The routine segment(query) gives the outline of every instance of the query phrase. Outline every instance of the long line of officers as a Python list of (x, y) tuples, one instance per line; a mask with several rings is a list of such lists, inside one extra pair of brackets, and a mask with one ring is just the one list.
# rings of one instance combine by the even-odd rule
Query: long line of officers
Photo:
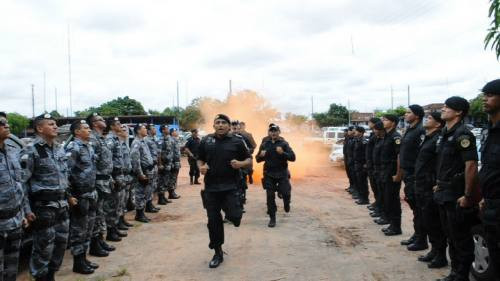
[[(372, 118), (368, 125), (373, 131), (368, 140), (364, 138), (365, 128), (357, 126), (348, 128), (344, 148), (344, 159), (350, 186), (346, 190), (351, 193), (357, 204), (368, 205), (375, 223), (388, 226), (381, 229), (386, 236), (402, 235), (401, 224), (401, 205), (400, 196), (401, 182), (404, 182), (404, 199), (412, 210), (414, 234), (408, 239), (400, 242), (410, 251), (418, 251), (428, 249), (429, 241), (432, 249), (425, 255), (418, 257), (419, 261), (428, 263), (428, 268), (440, 268), (448, 265), (446, 253), (447, 247), (451, 262), (451, 272), (440, 281), (460, 281), (469, 280), (469, 273), (474, 257), (474, 245), (471, 228), (482, 222), (484, 228), (494, 280), (500, 280), (500, 79), (487, 83), (483, 88), (483, 106), (490, 119), (490, 125), (481, 133), (481, 169), (478, 173), (478, 156), (475, 137), (463, 122), (469, 110), (468, 100), (455, 96), (447, 99), (441, 112), (433, 112), (425, 116), (423, 107), (416, 105), (409, 105), (404, 118), (409, 125), (403, 136), (396, 130), (399, 118), (391, 114), (384, 115), (382, 119)], [(376, 201), (369, 205), (368, 181)]]
[(35, 140), (20, 151), (5, 142), (11, 133), (6, 115), (0, 115), (0, 262), (0, 280), (16, 280), (20, 247), (24, 233), (31, 232), (33, 244), (29, 264), (30, 273), (37, 280), (54, 280), (54, 274), (60, 268), (66, 248), (69, 247), (74, 258), (73, 272), (90, 275), (99, 265), (87, 259), (87, 253), (97, 257), (105, 257), (116, 248), (104, 240), (118, 242), (128, 235), (126, 230), (133, 225), (124, 219), (125, 212), (135, 209), (135, 220), (144, 223), (151, 221), (144, 212), (156, 213), (160, 209), (153, 205), (153, 194), (157, 192), (158, 204), (163, 205), (181, 197), (175, 193), (180, 165), (180, 145), (176, 130), (161, 125), (161, 137), (156, 137), (156, 129), (153, 125), (137, 124), (133, 129), (136, 137), (129, 146), (128, 126), (121, 124), (118, 118), (105, 119), (96, 113), (73, 123), (70, 128), (73, 137), (64, 147), (56, 142), (58, 135), (56, 121), (47, 113), (34, 118)]

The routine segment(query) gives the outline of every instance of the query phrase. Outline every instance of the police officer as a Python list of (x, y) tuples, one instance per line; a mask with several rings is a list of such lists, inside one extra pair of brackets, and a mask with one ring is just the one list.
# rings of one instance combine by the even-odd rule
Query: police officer
[(435, 189), (434, 197), (439, 206), (441, 223), (448, 238), (451, 263), (451, 273), (442, 280), (452, 280), (457, 281), (468, 280), (470, 266), (474, 258), (474, 246), (472, 236), (470, 232), (472, 225), (476, 223), (476, 213), (473, 208), (472, 196), (477, 180), (477, 163), (478, 159), (474, 135), (468, 130), (463, 121), (468, 112), (469, 104), (464, 98), (455, 96), (447, 99), (443, 108), (441, 117), (446, 123), (437, 142), (437, 185)]
[(181, 167), (180, 156), (181, 158), (180, 147), (180, 141), (178, 137), (178, 131), (174, 128), (170, 128), (169, 133), (170, 131), (170, 141), (172, 145), (172, 166), (170, 171), (168, 187), (169, 199), (178, 199), (181, 197), (175, 193), (175, 189), (176, 190), (179, 171)]
[(22, 226), (28, 226), (28, 220), (33, 221), (34, 215), (31, 211), (28, 200), (28, 196), (23, 189), (21, 175), (21, 167), (19, 163), (19, 152), (17, 148), (5, 143), (10, 134), (10, 128), (5, 116), (0, 116), (0, 260), (3, 261), (0, 266), (0, 280), (11, 281), (15, 281), (17, 273), (19, 256), (22, 237)]
[(379, 213), (378, 206), (376, 201), (378, 197), (378, 191), (376, 179), (374, 175), (373, 156), (373, 151), (377, 138), (376, 134), (374, 132), (374, 127), (377, 122), (380, 122), (380, 119), (375, 117), (369, 119), (368, 126), (372, 131), (368, 139), (366, 146), (365, 156), (366, 160), (366, 169), (368, 176), (369, 181), (372, 192), (374, 195), (375, 200), (372, 204), (367, 207), (373, 214)]
[(127, 211), (127, 204), (131, 198), (134, 198), (134, 196), (130, 196), (131, 192), (132, 192), (131, 187), (133, 181), (132, 172), (132, 167), (130, 155), (129, 138), (129, 133), (127, 125), (122, 124), (120, 132), (118, 134), (122, 148), (123, 156), (123, 172), (125, 180), (125, 187), (119, 193), (119, 204), (118, 208), (119, 222), (118, 226), (132, 227), (133, 225), (126, 220), (124, 215)]
[(157, 144), (159, 149), (159, 164), (158, 168), (159, 172), (158, 198), (158, 205), (165, 205), (168, 203), (172, 202), (165, 197), (165, 192), (168, 188), (169, 183), (170, 173), (173, 163), (173, 145), (172, 140), (170, 136), (169, 129), (167, 125), (160, 125), (160, 131), (162, 135)]
[(21, 154), (21, 166), (23, 170), (23, 181), (29, 196), (31, 208), (36, 218), (33, 222), (33, 245), (29, 265), (31, 275), (37, 280), (54, 280), (54, 275), (59, 269), (63, 260), (68, 238), (69, 222), (68, 205), (76, 205), (76, 199), (68, 196), (68, 172), (66, 163), (67, 159), (63, 148), (54, 141), (58, 135), (56, 122), (49, 113), (34, 118), (34, 125), (36, 136), (32, 144), (24, 148)]
[(198, 131), (197, 129), (193, 129), (192, 131), (191, 129), (191, 136), (187, 141), (186, 145), (185, 146), (185, 151), (188, 155), (188, 161), (190, 168), (189, 173), (190, 179), (190, 183), (191, 185), (196, 184), (201, 184), (198, 180), (200, 176), (200, 172), (196, 163), (198, 155), (198, 148), (201, 140), (198, 135)]
[(385, 213), (390, 223), (389, 227), (381, 229), (385, 235), (390, 236), (402, 234), (401, 227), (401, 207), (400, 196), (401, 180), (397, 162), (401, 140), (401, 135), (395, 130), (400, 119), (396, 116), (391, 114), (385, 114), (382, 119), (386, 133), (384, 139), (381, 149), (381, 176), (384, 192)]
[(436, 147), (436, 143), (441, 130), (444, 125), (440, 112), (433, 112), (428, 115), (423, 125), (426, 133), (421, 135), (420, 148), (415, 163), (415, 188), (416, 210), (417, 214), (421, 221), (423, 232), (427, 234), (432, 247), (430, 252), (425, 255), (418, 258), (419, 261), (425, 262), (429, 262), (428, 268), (441, 268), (448, 264), (446, 256), (446, 237), (441, 226), (438, 207), (433, 198), (433, 188), (436, 183), (436, 162), (437, 158)]
[(144, 139), (149, 148), (149, 150), (153, 159), (154, 168), (153, 171), (153, 177), (149, 180), (151, 180), (151, 184), (153, 191), (148, 196), (145, 211), (151, 213), (155, 213), (159, 212), (160, 208), (155, 206), (152, 201), (153, 199), (154, 192), (157, 192), (158, 184), (158, 160), (159, 152), (158, 147), (156, 141), (156, 132), (157, 134), (156, 128), (154, 124), (149, 124), (147, 127), (148, 131), (148, 135)]
[[(257, 146), (252, 134), (246, 130), (246, 123), (242, 121), (239, 122), (240, 129), (239, 131), (242, 136), (246, 138), (249, 142), (249, 147), (252, 147), (252, 155), (253, 153), (253, 152)], [(253, 162), (251, 167), (247, 169), (248, 183), (253, 184)]]
[(223, 114), (218, 114), (214, 119), (214, 123), (213, 127), (215, 132), (204, 137), (200, 143), (198, 163), (201, 174), (205, 175), (204, 180), (205, 185), (203, 196), (208, 219), (208, 226), (210, 241), (209, 248), (215, 250), (215, 254), (209, 264), (209, 268), (217, 268), (223, 261), (223, 256), (222, 245), (224, 242), (224, 229), (221, 211), (223, 208), (227, 219), (233, 223), (237, 228), (240, 224), (242, 216), (242, 210), (237, 195), (238, 182), (240, 178), (239, 169), (251, 166), (251, 157), (242, 140), (229, 133), (230, 129), (230, 121), (229, 117)]
[(134, 132), (136, 136), (132, 143), (131, 152), (131, 160), (134, 176), (134, 177), (136, 212), (135, 220), (146, 223), (150, 221), (144, 214), (147, 198), (149, 198), (151, 192), (153, 192), (152, 181), (154, 174), (154, 160), (151, 154), (145, 139), (147, 135), (147, 125), (143, 124), (137, 124), (134, 128)]
[(414, 233), (409, 239), (401, 241), (401, 245), (407, 245), (407, 249), (411, 251), (418, 251), (428, 249), (427, 236), (422, 226), (422, 221), (416, 206), (415, 189), (415, 162), (419, 149), (419, 145), (421, 141), (421, 136), (425, 135), (425, 131), (422, 126), (422, 120), (424, 116), (424, 110), (420, 105), (414, 104), (408, 107), (404, 117), (409, 126), (406, 130), (401, 140), (401, 145), (398, 164), (399, 164), (404, 184), (404, 189), (405, 199), (413, 213), (413, 223)]
[(263, 186), (266, 191), (267, 212), (270, 217), (268, 227), (275, 227), (276, 223), (276, 213), (277, 209), (275, 199), (275, 194), (278, 190), (283, 198), (285, 212), (290, 212), (291, 192), (291, 187), (289, 179), (288, 165), (288, 161), (295, 161), (296, 157), (295, 154), (290, 146), (284, 139), (280, 138), (280, 130), (279, 126), (275, 125), (269, 128), (269, 133), (271, 138), (261, 144), (256, 157), (257, 162), (261, 162), (264, 161), (264, 175)]
[(368, 197), (369, 195), (367, 178), (366, 165), (366, 145), (367, 143), (364, 137), (365, 129), (360, 126), (356, 126), (354, 132), (354, 136), (353, 140), (354, 144), (353, 153), (354, 167), (356, 178), (357, 187), (358, 193), (358, 200), (354, 202), (359, 205), (366, 205), (370, 203)]
[(120, 241), (122, 237), (126, 237), (127, 235), (126, 231), (128, 228), (124, 225), (118, 225), (119, 221), (119, 195), (122, 189), (124, 189), (126, 185), (126, 179), (124, 173), (124, 154), (123, 149), (119, 135), (122, 130), (119, 118), (114, 117), (107, 121), (108, 131), (109, 131), (106, 137), (106, 143), (112, 154), (112, 160), (113, 164), (112, 177), (113, 182), (111, 191), (104, 202), (103, 206), (107, 229), (107, 235), (106, 239), (112, 241)]
[(377, 191), (378, 192), (374, 193), (376, 206), (370, 216), (377, 218), (374, 222), (381, 225), (389, 224), (389, 220), (385, 211), (386, 207), (384, 199), (384, 195), (385, 191), (383, 183), (382, 172), (382, 157), (381, 153), (384, 141), (385, 133), (384, 125), (381, 120), (375, 123), (373, 127), (374, 134), (376, 137), (375, 143), (373, 149), (373, 175)]
[[(106, 232), (106, 221), (104, 209), (104, 202), (106, 202), (110, 196), (112, 188), (112, 178), (111, 176), (113, 169), (112, 153), (106, 142), (104, 135), (104, 131), (106, 128), (106, 121), (97, 113), (93, 113), (88, 116), (86, 120), (92, 130), (91, 136), (89, 142), (92, 146), (96, 156), (96, 188), (98, 195), (97, 207), (95, 223), (89, 251), (89, 254), (94, 256), (101, 257), (108, 256), (108, 252), (116, 250), (114, 246), (107, 244), (104, 240), (104, 235)], [(115, 240), (119, 240), (120, 237), (116, 235), (111, 235), (106, 238), (117, 238)]]
[(92, 274), (98, 265), (87, 260), (86, 255), (92, 235), (96, 215), (97, 197), (97, 192), (95, 188), (96, 168), (95, 164), (96, 160), (94, 152), (89, 142), (91, 130), (85, 120), (77, 120), (71, 125), (70, 130), (75, 139), (66, 146), (66, 151), (68, 155), (68, 165), (70, 193), (76, 200), (76, 205), (70, 209), (70, 218), (71, 218), (69, 243), (71, 248), (71, 252), (74, 258), (73, 267), (73, 272), (84, 274)]
[(481, 191), (483, 198), (480, 204), (483, 222), (490, 260), (489, 266), (493, 268), (495, 280), (500, 280), (500, 79), (489, 82), (482, 88), (483, 96), (483, 105), (485, 112), (490, 116), (490, 123), (488, 128), (483, 132), (483, 136), (481, 142), (481, 162), (482, 166), (479, 175)]
[[(248, 169), (243, 169), (243, 167), (240, 171), (239, 195), (240, 200), (242, 208), (243, 208), (243, 213), (245, 213), (244, 206), (246, 203), (246, 191), (248, 187), (246, 180), (248, 173)], [(240, 121), (236, 120), (231, 122), (231, 131), (230, 131), (233, 135), (242, 139), (247, 149), (252, 156), (253, 153), (253, 147), (250, 147), (250, 142), (247, 138), (240, 134), (240, 127), (239, 122)]]
[(344, 140), (344, 157), (346, 172), (348, 176), (349, 182), (349, 187), (348, 191), (353, 197), (353, 199), (358, 199), (358, 193), (356, 183), (355, 171), (353, 155), (354, 141), (354, 126), (349, 126), (347, 133)]

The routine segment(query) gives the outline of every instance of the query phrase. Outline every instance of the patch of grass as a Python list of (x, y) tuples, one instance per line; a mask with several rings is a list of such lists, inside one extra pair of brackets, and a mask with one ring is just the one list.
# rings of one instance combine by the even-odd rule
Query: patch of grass
[(122, 268), (114, 275), (113, 276), (113, 277), (117, 277), (130, 276), (129, 272), (128, 272), (127, 268)]

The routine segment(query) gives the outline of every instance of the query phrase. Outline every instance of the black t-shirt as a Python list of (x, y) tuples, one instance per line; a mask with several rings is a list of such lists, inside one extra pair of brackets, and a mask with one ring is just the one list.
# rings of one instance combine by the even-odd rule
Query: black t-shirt
[(483, 131), (481, 142), (481, 169), (479, 173), (481, 192), (484, 198), (489, 199), (500, 199), (500, 121), (493, 126), (490, 126), (488, 129)]
[(416, 193), (430, 192), (435, 184), (436, 180), (436, 163), (437, 159), (436, 146), (437, 138), (438, 140), (440, 134), (440, 130), (437, 130), (429, 135), (422, 135), (421, 140), (420, 149), (417, 156), (415, 164)]
[(383, 171), (383, 176), (385, 177), (394, 176), (397, 172), (397, 160), (399, 152), (401, 141), (401, 135), (394, 129), (386, 133), (381, 149), (381, 167)]
[(373, 161), (373, 151), (377, 138), (374, 133), (371, 133), (369, 137), (368, 141), (366, 145), (366, 152), (365, 150), (366, 156), (365, 155), (367, 167), (370, 171), (372, 169)]
[[(257, 162), (265, 161), (264, 166), (264, 175), (269, 176), (275, 178), (281, 178), (288, 177), (288, 161), (295, 161), (296, 157), (295, 154), (287, 142), (283, 139), (279, 139), (273, 142), (272, 139), (268, 139), (260, 145), (259, 150), (256, 156)], [(277, 147), (280, 147), (284, 150), (283, 154), (279, 154), (276, 150)], [(266, 151), (265, 157), (259, 157), (262, 150)]]
[(399, 155), (400, 166), (402, 170), (412, 171), (415, 167), (415, 161), (417, 157), (419, 149), (419, 146), (421, 142), (421, 136), (426, 133), (422, 126), (422, 122), (418, 122), (415, 126), (407, 128), (407, 130), (401, 140), (401, 145)]
[(240, 173), (239, 169), (233, 169), (230, 164), (230, 161), (234, 159), (241, 161), (245, 160), (251, 157), (242, 139), (230, 134), (228, 134), (220, 138), (213, 134), (210, 134), (202, 139), (198, 151), (198, 159), (206, 163), (209, 168), (204, 178), (205, 186), (205, 190), (211, 192), (223, 191), (235, 189), (237, 188), (240, 177)]
[(380, 171), (381, 163), (381, 152), (384, 141), (384, 138), (382, 137), (377, 137), (376, 136), (375, 141), (373, 148), (372, 155), (373, 166), (374, 170), (379, 171)]
[(185, 147), (188, 148), (191, 153), (196, 157), (198, 156), (198, 151), (200, 144), (201, 141), (199, 137), (195, 138), (194, 137), (190, 137), (187, 141)]
[(353, 157), (356, 166), (364, 165), (366, 162), (366, 149), (365, 151), (366, 146), (366, 142), (364, 138), (362, 137), (358, 137), (360, 138), (355, 138), (354, 143), (354, 150), (353, 148), (354, 153)]

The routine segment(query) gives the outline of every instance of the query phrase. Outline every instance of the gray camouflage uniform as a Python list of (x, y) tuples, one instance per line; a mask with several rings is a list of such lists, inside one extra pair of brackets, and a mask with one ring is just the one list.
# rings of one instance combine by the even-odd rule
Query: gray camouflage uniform
[(65, 150), (69, 154), (67, 163), (68, 167), (70, 188), (69, 193), (78, 200), (77, 205), (69, 209), (71, 218), (69, 243), (71, 248), (71, 253), (76, 256), (86, 253), (89, 246), (93, 231), (96, 216), (97, 196), (97, 191), (95, 190), (96, 172), (96, 158), (92, 146), (75, 137), (75, 140), (69, 143)]
[(106, 231), (106, 221), (104, 209), (104, 203), (111, 194), (111, 190), (112, 180), (111, 175), (113, 168), (112, 153), (105, 140), (104, 136), (100, 135), (96, 130), (92, 130), (90, 142), (94, 150), (96, 157), (96, 182), (95, 186), (98, 194), (97, 209), (95, 223), (93, 231), (93, 237), (96, 237), (100, 235), (104, 235)]
[(69, 221), (67, 195), (68, 187), (68, 174), (66, 162), (67, 157), (61, 145), (54, 143), (51, 148), (42, 138), (37, 136), (32, 144), (23, 149), (21, 153), (21, 166), (23, 170), (23, 182), (28, 193), (32, 211), (35, 215), (36, 219), (33, 223), (33, 241), (32, 252), (29, 264), (31, 275), (35, 277), (45, 276), (50, 271), (55, 272), (59, 269), (63, 259), (67, 243), (69, 227)]
[(158, 183), (158, 156), (159, 150), (156, 142), (153, 136), (147, 136), (146, 135), (145, 140), (149, 148), (154, 163), (153, 176), (152, 182), (151, 184), (153, 189), (150, 195), (147, 199), (147, 201), (151, 201), (153, 198), (153, 193), (157, 191)]
[(132, 170), (132, 166), (130, 153), (130, 149), (126, 140), (121, 142), (123, 152), (124, 172), (125, 177), (126, 181), (126, 187), (120, 191), (120, 195), (119, 214), (121, 217), (127, 210), (127, 203), (130, 198), (135, 202), (135, 198), (133, 195), (133, 191), (131, 187), (133, 181)]
[[(145, 140), (138, 137), (136, 137), (132, 143), (131, 152), (131, 158), (132, 168), (134, 176), (134, 181), (133, 183), (135, 191), (135, 197), (136, 209), (144, 209), (147, 199), (151, 196), (152, 190), (152, 179), (154, 175), (154, 162), (152, 157), (148, 146)], [(146, 176), (149, 180), (147, 184), (140, 183), (138, 179), (140, 175)]]
[(4, 149), (0, 149), (0, 280), (11, 281), (15, 281), (18, 268), (19, 252), (21, 244), (22, 234), (22, 221), (25, 213), (31, 213), (28, 199), (21, 182), (22, 172), (19, 161), (19, 150), (7, 144), (4, 144)]
[(163, 169), (159, 173), (159, 180), (158, 193), (164, 193), (167, 189), (168, 183), (169, 185), (170, 171), (172, 170), (173, 152), (173, 147), (172, 138), (168, 135), (163, 137), (157, 142), (160, 152), (160, 158)]
[(112, 153), (112, 157), (113, 167), (112, 176), (114, 183), (112, 187), (110, 195), (104, 203), (104, 209), (107, 227), (115, 227), (118, 222), (120, 213), (119, 208), (120, 192), (126, 188), (126, 178), (124, 174), (124, 169), (123, 148), (120, 139), (112, 131), (107, 134), (106, 140), (106, 144), (110, 149)]
[(181, 164), (180, 159), (181, 155), (180, 150), (180, 142), (178, 138), (175, 138), (171, 136), (168, 137), (171, 139), (172, 145), (172, 168), (170, 172), (168, 184), (167, 186), (167, 190), (172, 191), (176, 189), (177, 185), (177, 180), (180, 168), (181, 168)]

